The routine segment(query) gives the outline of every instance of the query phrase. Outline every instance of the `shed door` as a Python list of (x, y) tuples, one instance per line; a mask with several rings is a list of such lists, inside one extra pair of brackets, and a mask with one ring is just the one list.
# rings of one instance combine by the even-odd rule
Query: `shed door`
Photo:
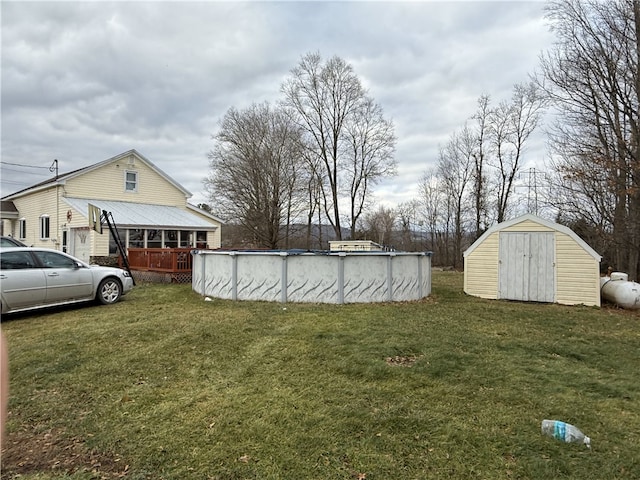
[(553, 302), (555, 298), (555, 238), (553, 232), (501, 232), (499, 246), (499, 298), (513, 300), (545, 302)]

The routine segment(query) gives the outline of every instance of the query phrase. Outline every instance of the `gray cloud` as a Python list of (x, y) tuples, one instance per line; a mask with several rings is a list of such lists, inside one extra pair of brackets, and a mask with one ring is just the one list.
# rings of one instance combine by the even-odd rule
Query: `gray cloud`
[[(2, 161), (46, 167), (57, 157), (63, 172), (95, 163), (134, 147), (192, 192), (194, 202), (205, 201), (201, 183), (208, 171), (207, 153), (220, 118), (231, 107), (243, 108), (254, 102), (275, 101), (280, 95), (280, 85), (303, 54), (317, 50), (326, 58), (336, 54), (351, 63), (369, 91), (397, 127), (399, 176), (381, 184), (376, 197), (391, 204), (412, 198), (420, 174), (437, 159), (438, 146), (474, 112), (477, 98), (485, 92), (497, 100), (507, 97), (513, 84), (524, 81), (536, 66), (539, 53), (549, 46), (551, 38), (543, 19), (542, 2), (475, 2), (54, 2), (2, 2)], [(48, 171), (13, 168), (2, 165), (2, 196), (41, 180)], [(541, 156), (542, 141), (530, 155)]]

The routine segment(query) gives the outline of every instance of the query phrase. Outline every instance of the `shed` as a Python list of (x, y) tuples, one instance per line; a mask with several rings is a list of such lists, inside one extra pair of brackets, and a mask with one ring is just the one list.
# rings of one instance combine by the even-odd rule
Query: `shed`
[(568, 227), (552, 222), (531, 214), (527, 214), (498, 224), (490, 228), (464, 252), (464, 290), (467, 294), (489, 299), (503, 299), (523, 301), (552, 302), (569, 305), (580, 304), (600, 307), (600, 256), (590, 246)]

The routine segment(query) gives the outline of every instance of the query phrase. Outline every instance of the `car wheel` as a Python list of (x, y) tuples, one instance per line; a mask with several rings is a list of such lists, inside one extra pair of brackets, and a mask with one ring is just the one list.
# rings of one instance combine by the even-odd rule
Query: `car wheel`
[(105, 304), (111, 304), (115, 303), (120, 299), (122, 291), (122, 287), (120, 283), (117, 279), (112, 278), (108, 278), (101, 281), (98, 288), (97, 295), (97, 299), (100, 303)]

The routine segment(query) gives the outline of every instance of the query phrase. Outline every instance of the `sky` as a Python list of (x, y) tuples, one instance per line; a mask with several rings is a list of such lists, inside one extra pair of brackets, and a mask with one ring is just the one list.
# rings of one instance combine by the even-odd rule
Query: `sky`
[[(282, 98), (280, 87), (305, 54), (318, 51), (325, 60), (337, 54), (352, 66), (356, 75), (395, 126), (398, 175), (375, 186), (376, 203), (390, 207), (416, 198), (419, 180), (437, 161), (439, 148), (474, 114), (479, 96), (489, 94), (494, 105), (510, 98), (514, 84), (527, 82), (538, 66), (540, 54), (550, 48), (554, 40), (544, 16), (544, 1), (367, 1), (333, 2), (316, 1), (252, 2), (138, 2), (41, 2), (1, 0), (1, 193), (2, 197), (52, 177), (49, 168), (57, 158), (60, 174), (91, 165), (134, 148), (193, 194), (190, 204), (211, 203), (202, 182), (209, 172), (208, 157), (221, 119), (230, 108), (243, 109), (254, 103), (275, 102)], [(545, 157), (545, 138), (539, 133), (530, 143), (524, 158), (524, 168), (539, 166)]]

